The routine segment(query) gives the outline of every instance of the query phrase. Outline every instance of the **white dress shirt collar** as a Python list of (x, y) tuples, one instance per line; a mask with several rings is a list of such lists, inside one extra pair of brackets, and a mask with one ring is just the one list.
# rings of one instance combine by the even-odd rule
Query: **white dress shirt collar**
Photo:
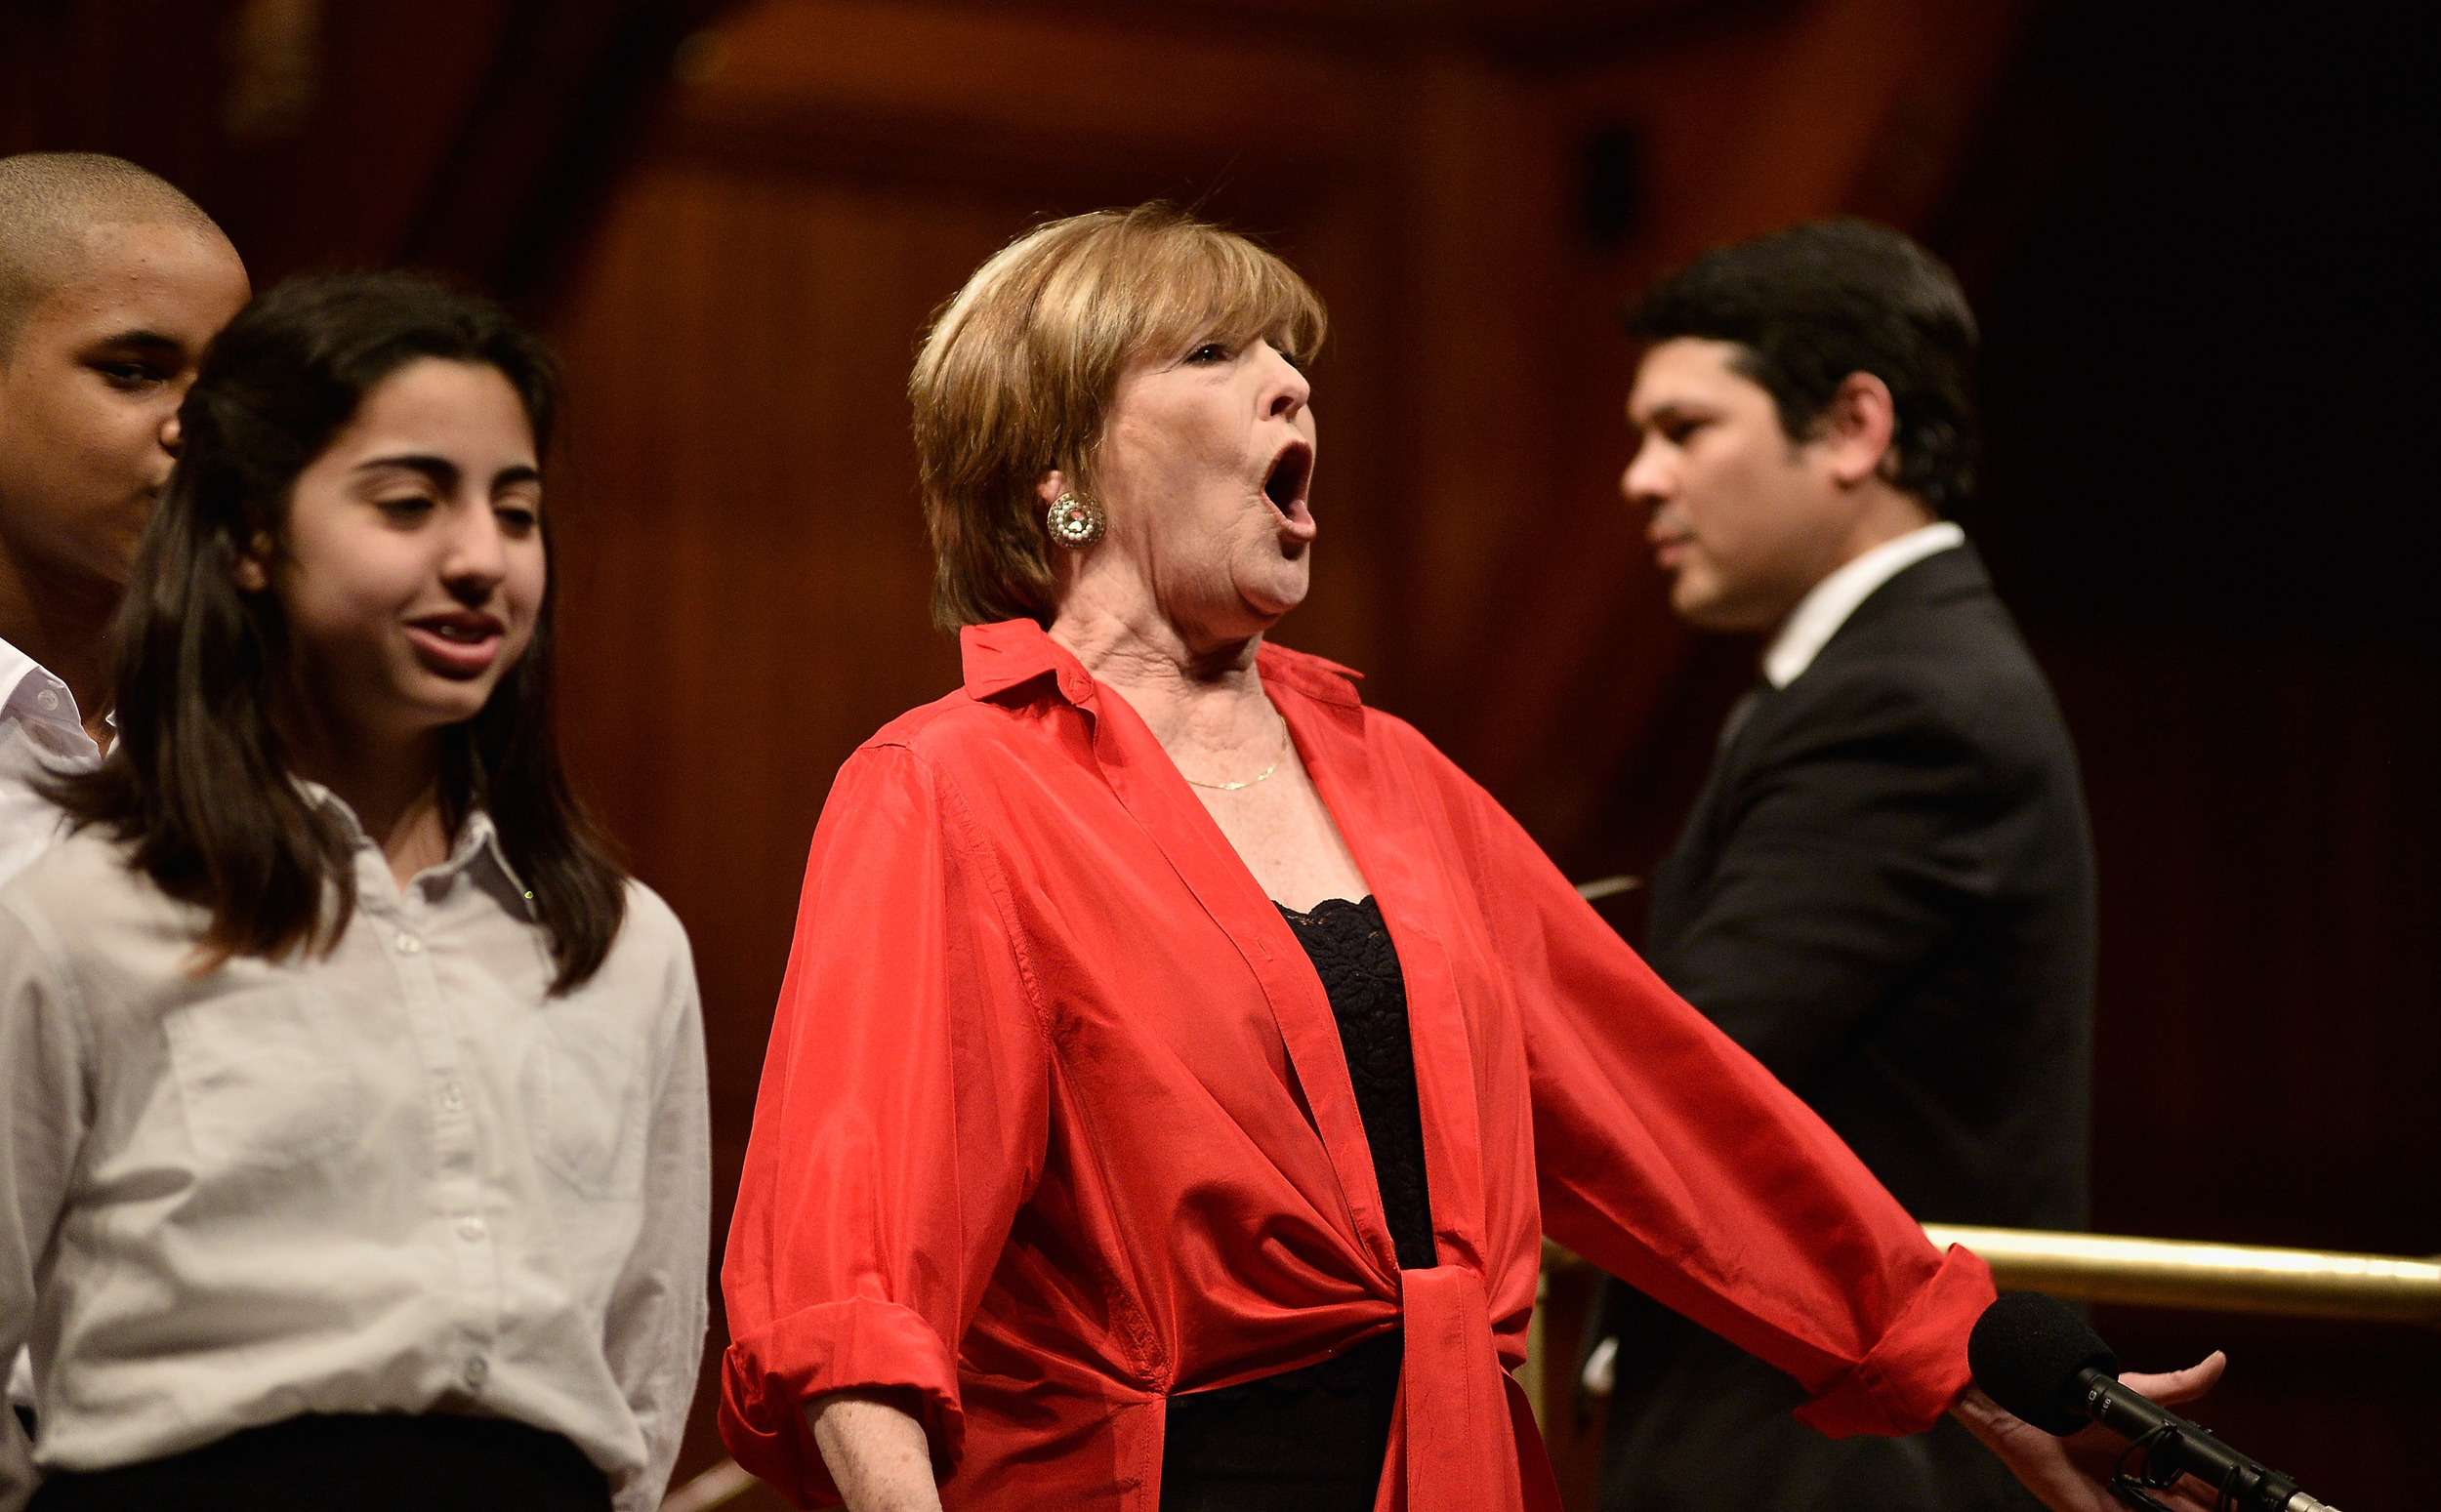
[(19, 686), (29, 673), (40, 671), (39, 665), (4, 638), (0, 638), (0, 708), (13, 702)]
[(14, 645), (0, 639), (0, 882), (4, 882), (57, 841), (62, 832), (62, 816), (34, 786), (45, 770), (70, 770), (98, 763), (102, 753), (85, 731), (74, 697), (65, 683)]
[(1924, 557), (1965, 545), (1965, 537), (1956, 522), (1940, 521), (1918, 528), (1867, 551), (1828, 575), (1813, 587), (1792, 611), (1763, 656), (1763, 672), (1773, 688), (1785, 687), (1800, 675), (1860, 604), (1890, 579)]
[(81, 714), (67, 684), (11, 643), (0, 638), (0, 723), (17, 724), (45, 753), (73, 759), (98, 760), (101, 753), (84, 730)]
[[(441, 882), (480, 857), (487, 860), (522, 898), (528, 919), (537, 917), (533, 897), (505, 853), (495, 823), (486, 811), (476, 807), (461, 822), (448, 859), (424, 871), (411, 880)], [(343, 798), (321, 784), (291, 774), (291, 780), (309, 802), (335, 815), (352, 846), (360, 852), (371, 851), (381, 874), (388, 874), (388, 864), (351, 807)]]

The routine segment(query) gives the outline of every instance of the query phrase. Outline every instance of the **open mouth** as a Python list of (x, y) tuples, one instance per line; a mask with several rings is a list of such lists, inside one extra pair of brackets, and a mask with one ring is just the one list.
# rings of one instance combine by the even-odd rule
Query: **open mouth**
[(1307, 486), (1312, 472), (1313, 455), (1311, 448), (1301, 439), (1289, 442), (1274, 459), (1262, 482), (1262, 493), (1285, 519), (1300, 521), (1309, 518), (1304, 511)]
[(451, 677), (475, 676), (489, 669), (503, 647), (506, 626), (494, 616), (475, 611), (430, 615), (407, 623), (408, 637), (419, 659), (433, 671)]
[(419, 622), (419, 628), (428, 630), (444, 640), (468, 644), (478, 643), (499, 633), (497, 621), (464, 622), (451, 620)]

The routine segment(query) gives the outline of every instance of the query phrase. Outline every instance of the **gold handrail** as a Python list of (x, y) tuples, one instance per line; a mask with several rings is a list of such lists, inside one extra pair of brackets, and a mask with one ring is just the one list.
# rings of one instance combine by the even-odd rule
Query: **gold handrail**
[(1986, 1260), (2003, 1288), (2042, 1290), (2064, 1297), (2098, 1302), (2268, 1315), (2441, 1326), (2441, 1260), (2125, 1237), (1925, 1224), (1926, 1233), (1936, 1245), (1961, 1244)]
[[(2034, 1289), (2076, 1300), (2278, 1316), (2402, 1323), (2441, 1327), (2441, 1257), (2424, 1258), (2072, 1233), (1924, 1224), (1926, 1234), (1936, 1246), (1963, 1245), (1986, 1260), (2002, 1289)], [(1548, 1239), (1543, 1249), (1545, 1270), (1561, 1270), (1589, 1263)]]

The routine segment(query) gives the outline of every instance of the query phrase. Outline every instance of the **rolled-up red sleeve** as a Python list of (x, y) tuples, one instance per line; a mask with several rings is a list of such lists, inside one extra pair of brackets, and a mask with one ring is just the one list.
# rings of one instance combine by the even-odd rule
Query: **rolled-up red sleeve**
[(1623, 1280), (1796, 1377), (1814, 1397), (1798, 1415), (1828, 1436), (1926, 1430), (1968, 1384), (1965, 1338), (1995, 1291), (1983, 1261), (1963, 1248), (1943, 1254), (1830, 1128), (1762, 1067), (1668, 988), (1590, 907), (1504, 812), (1478, 794), (1485, 893), (1519, 986), (1533, 1098), (1537, 1173), (1545, 1231)]
[(722, 1279), (732, 1341), (724, 1360), (721, 1432), (741, 1465), (806, 1506), (839, 1501), (803, 1414), (807, 1400), (842, 1388), (903, 1389), (919, 1402), (935, 1464), (947, 1474), (963, 1451), (956, 1355), (1016, 1213), (1041, 1172), (1048, 1115), (1049, 1058), (1033, 981), (1015, 946), (1008, 893), (987, 844), (955, 793), (922, 756), (902, 745), (878, 743), (859, 751), (838, 775), (813, 840), (790, 960), (775, 1015)]

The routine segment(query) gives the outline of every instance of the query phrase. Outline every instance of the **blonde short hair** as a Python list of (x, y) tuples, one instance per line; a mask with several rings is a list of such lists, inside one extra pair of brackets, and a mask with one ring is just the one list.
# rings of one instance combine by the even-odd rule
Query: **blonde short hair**
[(919, 351), (909, 384), (924, 508), (936, 560), (934, 616), (946, 628), (1027, 616), (1048, 625), (1055, 609), (1055, 585), (1038, 482), (1055, 468), (1090, 491), (1096, 453), (1122, 372), (1140, 356), (1205, 339), (1238, 344), (1262, 338), (1302, 364), (1323, 342), (1327, 321), (1321, 301), (1297, 273), (1266, 250), (1167, 204), (1074, 216), (1033, 228), (986, 262), (937, 315)]

